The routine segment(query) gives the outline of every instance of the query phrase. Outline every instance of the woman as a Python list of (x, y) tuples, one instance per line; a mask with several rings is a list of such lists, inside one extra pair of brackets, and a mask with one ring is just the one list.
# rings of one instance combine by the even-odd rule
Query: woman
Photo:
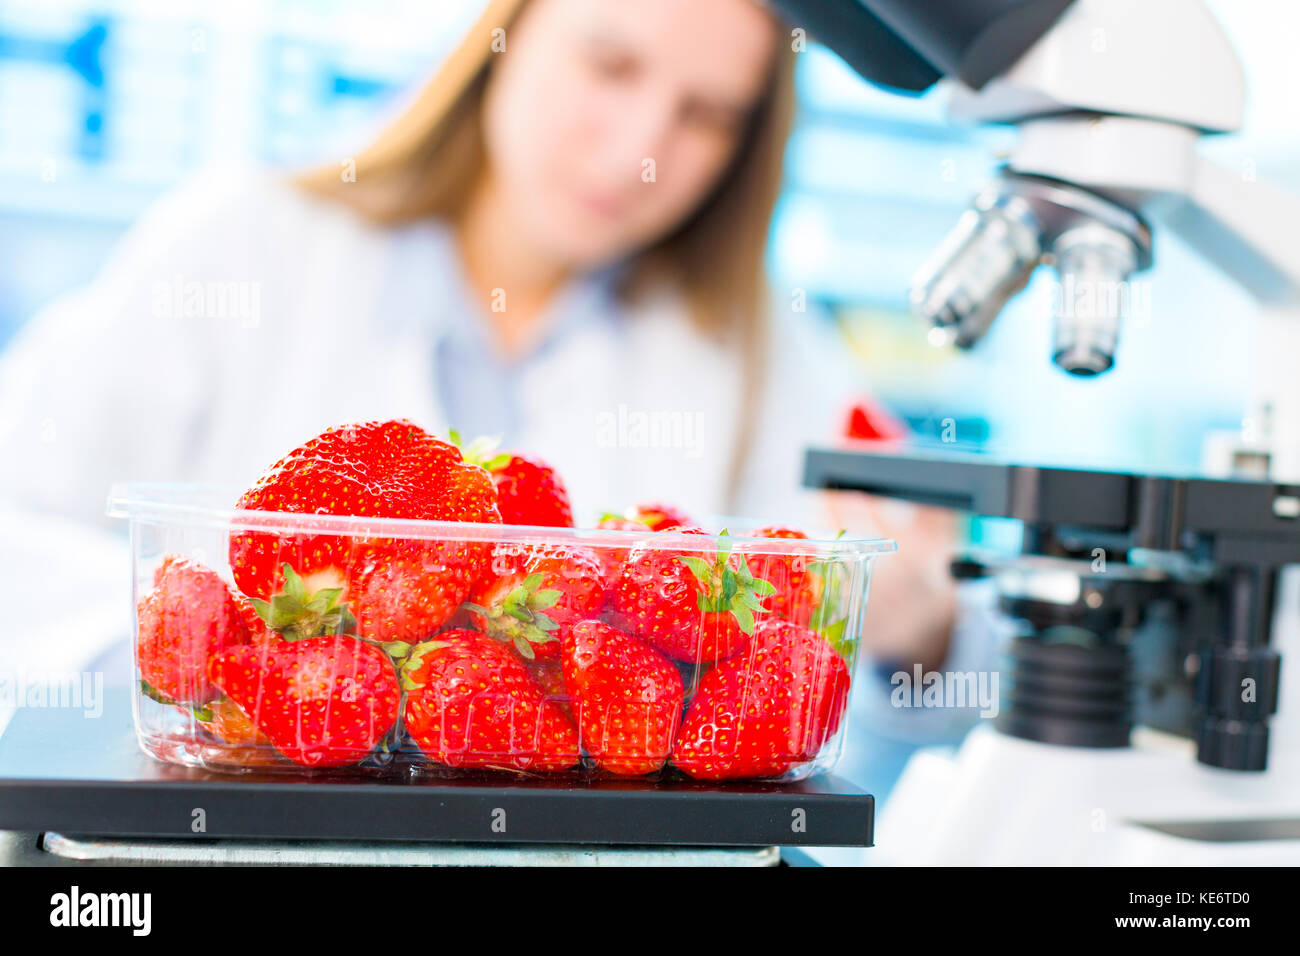
[[(32, 321), (6, 355), (0, 377), (0, 457), (22, 465), (3, 469), (0, 494), (26, 509), (96, 520), (111, 481), (187, 480), (243, 486), (285, 450), (338, 421), (405, 416), (434, 429), (501, 434), (507, 444), (547, 456), (565, 478), (577, 507), (590, 513), (647, 498), (664, 499), (695, 513), (744, 513), (772, 521), (827, 524), (798, 490), (803, 447), (830, 439), (856, 381), (806, 321), (797, 324), (769, 306), (762, 262), (793, 103), (791, 35), (753, 0), (496, 0), (409, 108), (359, 156), (288, 182), (260, 175), (199, 183), (146, 216), (93, 286)], [(915, 548), (882, 573), (874, 597), (897, 612), (875, 614), (874, 646), (895, 659), (942, 661), (956, 606), (938, 548)]]

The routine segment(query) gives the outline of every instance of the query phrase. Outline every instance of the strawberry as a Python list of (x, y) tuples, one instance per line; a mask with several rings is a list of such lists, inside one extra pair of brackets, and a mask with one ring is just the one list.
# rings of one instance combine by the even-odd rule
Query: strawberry
[[(404, 420), (335, 427), (294, 450), (266, 471), (237, 503), (242, 510), (426, 520), (501, 523), (492, 481), (480, 467), (464, 462), (458, 449)], [(442, 626), (458, 608), (487, 563), (490, 547), (477, 542), (242, 530), (230, 535), (230, 561), (237, 585), (248, 596), (267, 601), (283, 591), (282, 566), (294, 567), (309, 589), (338, 589), (357, 620), (360, 635), (379, 641), (418, 640)]]
[(528, 665), (528, 669), (542, 691), (544, 696), (564, 705), (569, 699), (569, 695), (564, 679), (561, 661), (557, 659), (552, 661), (535, 661)]
[(321, 768), (354, 764), (364, 759), (387, 734), (397, 719), (400, 691), (392, 662), (382, 649), (347, 634), (331, 634), (300, 639), (270, 638), (260, 643), (229, 649), (211, 657), (208, 675), (282, 754), (302, 766)]
[(560, 659), (557, 657), (552, 660), (527, 662), (526, 667), (540, 688), (547, 701), (554, 704), (570, 722), (575, 723), (570, 697), (566, 688)]
[[(603, 544), (591, 546), (602, 566), (602, 578), (607, 596), (612, 595), (627, 557), (631, 549), (631, 544), (623, 545)], [(648, 533), (652, 530), (642, 522), (607, 513), (597, 525), (598, 530)]]
[(573, 527), (574, 523), (567, 490), (554, 469), (536, 457), (510, 452), (496, 453), (497, 440), (480, 438), (463, 447), (458, 433), (453, 431), (450, 438), (463, 449), (465, 460), (482, 466), (491, 474), (498, 496), (498, 505), (505, 524), (553, 527)]
[(568, 546), (526, 546), (501, 544), (494, 551), (490, 571), (475, 588), (465, 606), (470, 612), (474, 627), (494, 638), (512, 644), (525, 659), (558, 660), (561, 639), (570, 624), (599, 612), (604, 602), (605, 592), (601, 563), (596, 554), (587, 548)]
[[(765, 609), (778, 617), (806, 625), (820, 598), (821, 578), (809, 566), (815, 563), (812, 554), (784, 553), (756, 555), (751, 559), (757, 574), (772, 584), (776, 592), (762, 602)], [(808, 536), (801, 531), (779, 526), (769, 526), (745, 532), (744, 537), (795, 540), (807, 540)]]
[(468, 629), (438, 633), (436, 639), (415, 645), (389, 645), (389, 651), (401, 660), (401, 680), (406, 693), (405, 728), (422, 752), (432, 760), (451, 767), (524, 771), (559, 771), (574, 766), (581, 757), (576, 729), (555, 700), (548, 700), (537, 682), (510, 646)]
[(215, 699), (193, 710), (194, 717), (204, 729), (225, 743), (255, 747), (261, 746), (269, 749), (273, 746), (269, 738), (261, 732), (243, 710), (231, 699), (223, 696)]
[[(644, 543), (632, 549), (625, 563), (614, 592), (614, 610), (625, 627), (676, 661), (711, 663), (741, 651), (754, 627), (754, 614), (763, 612), (760, 597), (775, 593), (769, 582), (754, 577), (741, 555), (731, 555), (724, 535), (720, 546), (715, 549), (706, 539), (695, 553)], [(709, 536), (699, 528), (678, 528), (672, 534)]]
[(684, 686), (676, 666), (648, 645), (600, 621), (590, 620), (575, 624), (563, 640), (562, 663), (565, 685), (578, 716), (579, 735), (584, 749), (604, 771), (622, 775), (642, 775), (656, 772), (666, 761), (682, 711)]
[(643, 503), (635, 506), (626, 513), (625, 518), (644, 524), (654, 531), (660, 531), (693, 526), (695, 522), (677, 508), (660, 503)]
[(218, 695), (207, 677), (206, 668), (209, 654), (250, 641), (250, 632), (237, 597), (216, 572), (184, 556), (168, 553), (155, 573), (154, 588), (139, 601), (137, 611), (137, 659), (147, 695), (181, 705), (201, 704)]
[(253, 768), (283, 765), (286, 760), (275, 748), (273, 743), (249, 718), (234, 701), (227, 697), (220, 697), (194, 709), (190, 713), (205, 731), (213, 737), (215, 741), (203, 744), (203, 756), (205, 760), (225, 765)]
[(672, 754), (672, 763), (693, 778), (715, 780), (748, 777), (766, 778), (785, 775), (813, 759), (838, 728), (846, 706), (850, 677), (845, 661), (824, 638), (809, 629), (771, 617), (759, 624), (745, 653), (717, 665), (703, 676), (688, 708)]
[[(826, 638), (839, 653), (847, 658), (849, 649), (844, 642), (845, 619), (841, 599), (842, 566), (832, 558), (819, 558), (812, 548), (806, 553), (790, 553), (757, 555), (752, 560), (758, 575), (771, 582), (777, 592), (763, 601), (764, 607), (775, 616), (811, 628)], [(807, 540), (808, 536), (803, 532), (783, 527), (764, 527), (747, 532), (746, 537)]]

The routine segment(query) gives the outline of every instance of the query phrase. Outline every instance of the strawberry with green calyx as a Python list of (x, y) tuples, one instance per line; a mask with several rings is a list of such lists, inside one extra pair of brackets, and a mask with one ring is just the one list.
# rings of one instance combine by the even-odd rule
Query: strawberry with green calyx
[(702, 677), (688, 707), (672, 753), (672, 763), (691, 777), (708, 780), (783, 777), (813, 760), (838, 729), (847, 704), (850, 676), (844, 658), (819, 634), (791, 622), (770, 617), (759, 624), (745, 652), (718, 664)]
[(393, 664), (382, 648), (351, 636), (337, 634), (291, 639), (273, 636), (259, 643), (235, 648), (213, 656), (208, 665), (209, 677), (285, 757), (301, 765), (320, 768), (343, 766), (363, 761), (389, 733), (398, 716), (400, 692)]
[[(267, 470), (240, 499), (236, 508), (246, 511), (501, 524), (492, 478), (479, 466), (465, 462), (456, 446), (439, 440), (407, 420), (346, 425), (330, 429), (296, 449)], [(297, 571), (309, 593), (337, 588), (356, 619), (358, 634), (377, 641), (417, 640), (439, 629), (457, 610), (486, 565), (491, 548), (482, 542), (447, 539), (420, 539), (248, 529), (236, 530), (230, 536), (230, 563), (237, 584), (246, 595), (270, 603), (287, 588), (281, 570), (286, 563)]]
[(581, 757), (576, 729), (555, 700), (549, 699), (522, 661), (509, 646), (472, 630), (455, 630), (440, 632), (435, 639), (415, 644), (389, 645), (387, 649), (399, 662), (401, 685), (405, 692), (404, 725), (409, 736), (429, 759), (450, 767), (520, 771), (560, 771), (574, 766)]
[(499, 439), (479, 437), (465, 446), (459, 433), (453, 430), (450, 434), (451, 441), (460, 447), (466, 461), (481, 466), (491, 475), (497, 494), (499, 507), (504, 523), (511, 525), (558, 527), (574, 527), (574, 522), (567, 490), (554, 469), (536, 457), (498, 451)]
[(284, 590), (267, 601), (255, 598), (248, 599), (265, 626), (290, 641), (331, 634), (355, 634), (357, 627), (356, 619), (342, 599), (343, 588), (322, 588), (310, 593), (300, 576), (287, 563), (282, 566)]
[(218, 694), (206, 675), (207, 660), (212, 653), (248, 642), (252, 636), (238, 597), (215, 571), (180, 554), (167, 554), (154, 575), (154, 588), (141, 598), (137, 608), (136, 657), (143, 684), (165, 702), (183, 707), (207, 702)]
[[(753, 575), (743, 554), (732, 554), (725, 530), (716, 547), (702, 542), (698, 554), (676, 548), (652, 547), (650, 542), (634, 547), (623, 567), (614, 596), (615, 613), (627, 629), (677, 661), (710, 663), (727, 658), (743, 649), (755, 625), (755, 615), (765, 613), (760, 599), (775, 592), (772, 584)], [(672, 534), (708, 536), (701, 528), (680, 528)]]
[(465, 606), (475, 627), (494, 638), (512, 645), (524, 659), (558, 660), (560, 643), (569, 624), (598, 613), (604, 603), (605, 589), (600, 561), (592, 551), (584, 547), (548, 545), (526, 546), (503, 544), (495, 549), (490, 572), (476, 586)]
[(646, 643), (596, 619), (577, 623), (565, 637), (562, 649), (562, 666), (565, 686), (572, 702), (583, 747), (600, 768), (614, 774), (636, 776), (655, 772), (663, 766), (669, 754), (682, 711), (684, 688), (677, 666)]

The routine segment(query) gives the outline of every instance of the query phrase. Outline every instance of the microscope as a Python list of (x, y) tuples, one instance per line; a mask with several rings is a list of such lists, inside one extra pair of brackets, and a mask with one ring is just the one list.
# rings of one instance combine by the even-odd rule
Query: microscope
[(952, 563), (956, 577), (991, 579), (1000, 611), (1016, 626), (996, 726), (974, 729), (954, 756), (922, 752), (912, 759), (881, 814), (875, 862), (968, 863), (1300, 863), (1300, 745), (1292, 726), (1300, 709), (1300, 616), (1289, 566), (1300, 563), (1300, 393), (1292, 366), (1300, 352), (1300, 198), (1198, 155), (1199, 137), (1240, 128), (1245, 90), (1239, 61), (1201, 0), (776, 0), (776, 6), (874, 84), (900, 92), (920, 92), (942, 82), (953, 122), (1010, 124), (1019, 135), (1009, 158), (913, 280), (910, 303), (935, 343), (975, 348), (1001, 310), (1040, 266), (1055, 270), (1062, 307), (1055, 309), (1051, 361), (1081, 381), (1108, 371), (1117, 360), (1131, 277), (1152, 265), (1155, 235), (1168, 228), (1256, 300), (1254, 392), (1242, 434), (1218, 443), (1215, 477), (1122, 474), (989, 461), (981, 456), (811, 448), (804, 467), (807, 486), (856, 490), (1023, 522), (1023, 540), (1016, 556), (961, 554)]

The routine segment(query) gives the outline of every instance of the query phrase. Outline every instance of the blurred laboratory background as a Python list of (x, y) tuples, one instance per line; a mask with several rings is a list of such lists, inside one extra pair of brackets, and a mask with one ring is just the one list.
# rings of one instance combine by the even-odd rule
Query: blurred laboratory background
[[(909, 279), (990, 176), (1012, 132), (948, 126), (941, 90), (918, 98), (892, 95), (867, 85), (831, 54), (813, 45), (799, 59), (800, 116), (788, 153), (787, 185), (769, 243), (775, 304), (796, 312), (793, 323), (831, 323), (836, 341), (860, 363), (865, 387), (919, 435), (1034, 463), (1178, 473), (1198, 470), (1206, 430), (1238, 430), (1251, 376), (1253, 306), (1244, 293), (1166, 232), (1156, 234), (1156, 268), (1142, 275), (1112, 373), (1092, 379), (1071, 378), (1049, 361), (1053, 294), (1051, 270), (1039, 270), (1027, 292), (1015, 298), (973, 353), (933, 347), (907, 308)], [(41, 306), (93, 277), (120, 236), (150, 203), (204, 167), (253, 163), (286, 168), (347, 160), (403, 103), (478, 15), (479, 0), (0, 0), (0, 351)], [(1248, 95), (1245, 129), (1204, 142), (1205, 151), (1249, 177), (1267, 178), (1300, 192), (1300, 62), (1292, 46), (1300, 30), (1300, 6), (1283, 0), (1208, 0), (1245, 64)], [(860, 735), (848, 774), (863, 772), (883, 796), (914, 745), (885, 735)], [(971, 526), (971, 537), (986, 544), (1016, 541), (1015, 529), (984, 521)], [(115, 599), (99, 612), (111, 633), (125, 608)], [(24, 593), (51, 586), (31, 574)]]
[[(1027, 461), (1179, 472), (1196, 469), (1206, 428), (1237, 429), (1250, 372), (1251, 306), (1245, 295), (1166, 233), (1157, 236), (1157, 264), (1131, 314), (1114, 372), (1093, 380), (1071, 379), (1048, 362), (1052, 279), (1043, 270), (972, 354), (933, 348), (906, 309), (907, 281), (989, 175), (1010, 132), (951, 128), (943, 119), (942, 92), (903, 98), (869, 87), (828, 52), (812, 46), (800, 60), (801, 116), (788, 153), (788, 185), (769, 244), (777, 304), (812, 303), (803, 321), (832, 321), (876, 396), (920, 432)], [(43, 303), (91, 278), (120, 234), (149, 202), (203, 166), (251, 162), (287, 167), (348, 157), (430, 71), (479, 11), (479, 0), (43, 0), (39, 3), (0, 1), (0, 349)], [(1207, 151), (1251, 174), (1300, 189), (1300, 137), (1295, 136), (1300, 68), (1289, 41), (1300, 29), (1300, 7), (1277, 0), (1214, 0), (1210, 3), (1246, 65), (1249, 102), (1244, 132), (1206, 142)]]

